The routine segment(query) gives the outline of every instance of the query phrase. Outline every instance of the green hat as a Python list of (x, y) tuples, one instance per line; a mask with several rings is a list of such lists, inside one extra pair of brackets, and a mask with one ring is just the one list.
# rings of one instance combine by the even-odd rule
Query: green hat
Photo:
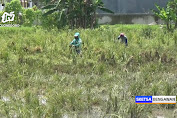
[(77, 34), (76, 32), (74, 36), (76, 37), (79, 37), (80, 34), (77, 32)]

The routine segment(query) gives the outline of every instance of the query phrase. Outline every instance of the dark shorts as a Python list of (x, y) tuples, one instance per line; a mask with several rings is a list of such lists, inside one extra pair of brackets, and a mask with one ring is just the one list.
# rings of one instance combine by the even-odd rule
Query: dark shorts
[(81, 51), (77, 49), (76, 48), (76, 51), (79, 55)]

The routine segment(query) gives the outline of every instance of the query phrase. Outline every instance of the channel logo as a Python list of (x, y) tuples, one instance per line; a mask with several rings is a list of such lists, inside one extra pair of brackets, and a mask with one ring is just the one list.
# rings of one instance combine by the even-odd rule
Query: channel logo
[(176, 104), (176, 96), (135, 96), (135, 103), (138, 104)]
[(1, 20), (2, 24), (0, 22), (0, 27), (20, 27), (20, 25), (18, 24), (4, 24), (2, 23), (10, 22), (14, 21), (15, 16), (14, 11), (13, 11), (9, 13), (5, 12), (4, 13), (2, 16), (2, 22)]

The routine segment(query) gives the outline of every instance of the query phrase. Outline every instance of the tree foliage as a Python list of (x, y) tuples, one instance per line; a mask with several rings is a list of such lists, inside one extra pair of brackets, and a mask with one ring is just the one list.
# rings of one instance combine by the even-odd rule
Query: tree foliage
[[(154, 14), (160, 18), (161, 19), (165, 21), (166, 25), (168, 30), (173, 30), (171, 29), (177, 28), (177, 0), (171, 0), (167, 3), (166, 8), (160, 7), (160, 6), (156, 4), (155, 7), (156, 5), (157, 10), (153, 10)], [(173, 24), (175, 24), (175, 27), (173, 27)]]
[(53, 4), (50, 4), (50, 2), (48, 2), (48, 5), (42, 8), (46, 10), (46, 11), (44, 15), (45, 16), (55, 13), (57, 13), (57, 19), (58, 23), (57, 27), (59, 28), (63, 27), (67, 25), (71, 28), (80, 28), (78, 27), (85, 28), (92, 28), (97, 24), (96, 15), (96, 10), (99, 9), (106, 12), (110, 13), (114, 13), (112, 11), (104, 7), (104, 2), (103, 4), (102, 0), (66, 0), (59, 0), (56, 2), (57, 1), (53, 1)]
[(31, 9), (28, 9), (24, 10), (23, 14), (24, 20), (24, 25), (27, 26), (32, 26), (33, 22), (35, 18), (35, 14), (34, 10), (30, 8)]
[(19, 23), (19, 17), (18, 16), (21, 11), (22, 11), (22, 7), (20, 1), (18, 0), (12, 0), (12, 1), (6, 4), (5, 11), (9, 13), (13, 11), (14, 11), (14, 13), (16, 17), (15, 18), (15, 22)]

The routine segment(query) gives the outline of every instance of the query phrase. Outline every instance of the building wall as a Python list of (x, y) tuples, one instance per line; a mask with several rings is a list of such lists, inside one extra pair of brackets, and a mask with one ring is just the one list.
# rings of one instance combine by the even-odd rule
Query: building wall
[(155, 4), (157, 4), (161, 6), (161, 7), (165, 7), (168, 1), (169, 0), (103, 0), (105, 7), (113, 11), (116, 14), (108, 14), (101, 11), (98, 11), (98, 16), (99, 20), (98, 23), (101, 24), (157, 24), (155, 23), (159, 24), (163, 23), (163, 22), (153, 15), (151, 10), (154, 9), (155, 9)]
[(101, 24), (108, 24), (112, 25), (117, 24), (152, 24), (150, 25), (154, 24), (152, 25), (157, 24), (161, 24), (164, 22), (162, 21), (158, 18), (155, 16), (151, 14), (122, 14), (118, 15), (106, 14), (98, 14), (98, 20), (99, 18), (98, 23)]
[[(126, 13), (151, 13), (151, 9), (155, 9), (155, 5), (153, 4), (157, 4), (161, 6), (166, 6), (166, 4), (168, 0), (103, 0), (104, 3), (106, 7), (113, 11), (117, 14)], [(99, 13), (103, 13), (105, 12), (99, 11)]]

